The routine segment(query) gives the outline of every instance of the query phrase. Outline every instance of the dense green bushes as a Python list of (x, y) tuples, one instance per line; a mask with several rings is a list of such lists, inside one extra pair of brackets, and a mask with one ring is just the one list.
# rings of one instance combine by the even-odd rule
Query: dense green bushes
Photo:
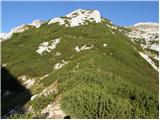
[(122, 80), (118, 77), (115, 77), (113, 74), (109, 73), (110, 74), (104, 73), (105, 74), (99, 73), (95, 73), (92, 71), (81, 70), (79, 71), (69, 72), (68, 74), (66, 73), (60, 77), (59, 86), (60, 92), (62, 92), (62, 98), (61, 105), (65, 112), (76, 118), (158, 118), (158, 98), (153, 95), (148, 91), (139, 87), (128, 81)]
[(59, 88), (58, 88), (60, 92), (71, 89), (73, 87), (76, 85), (83, 84), (91, 83), (99, 85), (101, 85), (102, 88), (103, 86), (103, 85), (106, 81), (110, 80), (114, 80), (115, 79), (115, 75), (114, 77), (111, 73), (104, 73), (98, 72), (94, 70), (90, 69), (82, 69), (82, 70), (67, 72), (61, 74), (60, 73), (58, 78), (59, 82)]
[(31, 100), (31, 105), (35, 111), (38, 111), (44, 109), (46, 107), (48, 107), (46, 106), (54, 101), (57, 94), (53, 93), (51, 94), (46, 96), (44, 95), (41, 96), (36, 98), (32, 101)]
[(128, 113), (127, 113), (131, 107), (130, 103), (126, 100), (122, 100), (121, 98), (114, 98), (114, 97), (110, 95), (105, 93), (105, 91), (104, 91), (96, 86), (97, 85), (86, 86), (88, 85), (81, 85), (76, 87), (64, 94), (63, 98), (62, 107), (66, 109), (65, 110), (70, 112), (74, 117), (81, 118), (90, 118), (94, 119), (99, 118), (128, 118), (130, 117)]
[(9, 119), (32, 119), (33, 118), (33, 114), (31, 113), (19, 114), (21, 113), (16, 113), (14, 114), (10, 116), (9, 115)]
[(33, 112), (17, 113), (16, 113), (8, 117), (8, 119), (44, 119), (45, 117), (45, 116), (41, 114), (42, 113), (36, 111), (36, 112), (33, 113)]
[[(49, 76), (40, 81), (36, 81), (36, 87), (31, 88), (31, 91), (35, 91), (39, 84), (42, 89), (51, 85), (54, 81), (58, 80), (58, 89), (60, 96), (62, 93), (62, 107), (68, 114), (77, 118), (158, 118), (158, 99), (158, 95), (154, 95), (158, 89), (158, 72), (153, 69), (137, 52), (143, 49), (139, 45), (134, 45), (130, 39), (117, 30), (112, 30), (105, 25), (110, 24), (107, 20), (102, 23), (97, 24), (93, 23), (87, 25), (76, 27), (70, 27), (59, 26), (58, 23), (49, 25), (46, 23), (37, 29), (34, 28), (18, 34), (14, 34), (11, 40), (2, 43), (2, 63), (7, 65), (6, 67), (15, 78), (21, 75), (26, 75), (31, 77), (29, 78), (39, 78), (49, 73)], [(57, 45), (55, 49), (44, 55), (39, 55), (36, 51), (41, 43), (55, 39), (56, 38), (61, 38), (61, 42)], [(32, 106), (35, 110), (40, 110), (44, 108), (49, 104), (54, 101), (55, 97), (54, 95), (48, 97), (42, 96), (30, 102)], [(58, 70), (54, 70), (54, 65), (60, 62), (62, 60), (68, 61), (68, 64)], [(95, 46), (90, 50), (85, 50), (77, 53), (75, 49), (76, 46), (81, 47), (85, 45), (90, 46)], [(14, 116), (21, 118), (30, 118), (30, 114)], [(60, 56), (55, 56), (56, 52), (62, 53)], [(125, 28), (120, 28), (123, 30), (128, 31), (131, 29)], [(102, 46), (107, 43), (106, 47)], [(15, 97), (13, 100), (18, 101)], [(153, 53), (158, 54), (153, 51)]]

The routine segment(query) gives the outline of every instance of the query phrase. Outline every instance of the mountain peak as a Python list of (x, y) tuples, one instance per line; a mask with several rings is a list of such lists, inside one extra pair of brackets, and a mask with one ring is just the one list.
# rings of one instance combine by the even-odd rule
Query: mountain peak
[[(99, 11), (97, 10), (89, 10), (81, 9), (77, 9), (70, 13), (65, 16), (61, 17), (57, 17), (50, 20), (48, 24), (48, 25), (54, 23), (58, 23), (60, 25), (65, 25), (67, 27), (73, 27), (83, 25), (87, 25), (89, 21), (90, 22), (94, 22), (97, 23), (101, 22), (101, 16)], [(11, 38), (12, 34), (15, 33), (20, 33), (24, 31), (29, 29), (31, 27), (39, 28), (44, 22), (45, 21), (38, 20), (34, 20), (32, 23), (28, 24), (23, 24), (14, 28), (8, 33), (1, 33), (0, 36), (0, 41), (6, 40), (10, 38)]]
[(38, 19), (39, 20), (36, 20), (32, 21), (32, 23), (28, 25), (31, 25), (37, 28), (39, 28), (40, 27), (43, 22), (44, 24), (44, 22)]
[(86, 21), (98, 23), (101, 22), (101, 16), (99, 11), (97, 10), (88, 10), (82, 9), (78, 9), (70, 13), (63, 17), (54, 18), (50, 20), (48, 24), (57, 23), (59, 23), (59, 25), (65, 25), (67, 27), (72, 27), (88, 24), (88, 22)]
[(93, 14), (93, 13), (98, 15), (99, 16), (100, 16), (100, 12), (97, 10), (81, 9), (76, 9), (78, 10), (75, 10), (65, 16), (68, 17), (75, 17), (81, 15), (89, 15)]
[(159, 26), (159, 24), (158, 23), (150, 22), (140, 22), (133, 25), (134, 26), (136, 27), (141, 26)]
[(140, 22), (138, 23), (137, 23), (129, 27), (131, 30), (132, 31), (128, 33), (128, 36), (133, 39), (142, 39), (146, 42), (142, 42), (140, 45), (143, 47), (141, 48), (149, 49), (157, 51), (159, 50), (159, 46), (158, 42), (159, 38), (159, 25), (158, 23), (148, 22)]
[(148, 22), (140, 22), (138, 23), (137, 23), (129, 27), (130, 28), (142, 31), (152, 33), (158, 33), (159, 29), (159, 24), (158, 23)]

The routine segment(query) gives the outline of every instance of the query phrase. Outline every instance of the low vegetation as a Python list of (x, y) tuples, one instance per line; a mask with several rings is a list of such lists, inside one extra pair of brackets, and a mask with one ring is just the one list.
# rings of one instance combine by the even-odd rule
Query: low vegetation
[[(62, 96), (61, 99), (61, 108), (69, 115), (74, 118), (149, 118), (147, 119), (158, 118), (159, 105), (158, 100), (158, 72), (151, 67), (139, 54), (138, 51), (143, 49), (139, 45), (133, 44), (131, 40), (123, 32), (119, 32), (119, 29), (129, 31), (131, 30), (129, 28), (119, 27), (116, 29), (112, 29), (106, 26), (106, 24), (111, 25), (110, 21), (105, 20), (101, 23), (91, 23), (90, 24), (72, 28), (58, 25), (57, 23), (49, 25), (45, 23), (38, 29), (33, 28), (21, 33), (14, 34), (11, 39), (3, 42), (2, 45), (2, 63), (7, 65), (5, 66), (16, 79), (22, 75), (26, 75), (30, 78), (40, 78), (48, 73), (48, 76), (43, 79), (36, 79), (36, 88), (40, 88), (42, 89), (47, 87), (57, 80), (58, 82), (58, 95)], [(31, 105), (35, 111), (40, 111), (55, 100), (57, 95), (54, 93), (48, 96), (42, 96), (37, 98), (32, 101), (28, 101), (27, 105)], [(40, 43), (52, 40), (57, 38), (61, 38), (61, 42), (57, 45), (55, 49), (44, 55), (39, 55), (36, 51)], [(16, 114), (11, 118), (42, 118), (45, 117), (38, 114), (34, 117), (34, 115), (30, 113), (24, 113), (22, 114)], [(77, 52), (75, 51), (76, 46), (80, 47), (85, 45), (89, 46), (93, 45), (93, 49)], [(69, 62), (60, 69), (54, 69), (54, 65), (63, 60)], [(58, 56), (55, 56), (56, 52), (62, 53)], [(29, 91), (33, 94), (34, 87)], [(20, 99), (15, 99), (11, 98), (15, 101)], [(106, 46), (102, 45), (106, 44)]]
[[(103, 119), (101, 118), (109, 119), (120, 118), (118, 119), (127, 118), (158, 118), (158, 98), (154, 95), (152, 95), (149, 91), (145, 92), (146, 90), (136, 86), (132, 83), (121, 79), (111, 74), (107, 74), (105, 75), (101, 74), (101, 76), (90, 72), (86, 74), (80, 71), (74, 72), (74, 76), (70, 73), (64, 75), (64, 79), (60, 79), (63, 81), (60, 81), (60, 86), (59, 86), (62, 91), (63, 96), (62, 103), (61, 105), (65, 112), (69, 114), (74, 118)], [(67, 91), (66, 89), (62, 88), (67, 88)]]
[(44, 95), (41, 96), (36, 98), (33, 100), (32, 100), (30, 104), (35, 111), (39, 111), (45, 109), (43, 108), (47, 107), (48, 104), (53, 103), (55, 99), (57, 94), (53, 93), (51, 93), (51, 94), (46, 96)]

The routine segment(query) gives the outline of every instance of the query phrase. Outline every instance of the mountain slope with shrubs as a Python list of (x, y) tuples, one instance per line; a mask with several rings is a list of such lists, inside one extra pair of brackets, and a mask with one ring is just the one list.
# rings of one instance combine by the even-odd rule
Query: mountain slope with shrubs
[[(19, 103), (18, 98), (25, 97), (19, 92), (17, 93), (6, 89), (2, 91), (2, 117), (7, 118), (85, 118), (158, 118), (159, 114), (158, 91), (159, 87), (158, 74), (158, 62), (154, 59), (143, 55), (148, 55), (143, 47), (136, 42), (132, 40), (134, 38), (128, 35), (133, 29), (129, 27), (125, 27), (114, 25), (108, 20), (100, 16), (99, 10), (86, 10), (78, 9), (65, 16), (51, 19), (51, 20), (43, 22), (36, 22), (39, 26), (35, 28), (34, 24), (24, 25), (30, 28), (21, 31), (9, 33), (12, 36), (9, 38), (1, 34), (2, 46), (2, 67), (10, 72), (18, 81), (30, 91), (31, 95), (30, 100), (24, 104), (16, 107)], [(12, 106), (13, 102), (13, 98), (15, 106)], [(2, 82), (6, 80), (6, 77)]]

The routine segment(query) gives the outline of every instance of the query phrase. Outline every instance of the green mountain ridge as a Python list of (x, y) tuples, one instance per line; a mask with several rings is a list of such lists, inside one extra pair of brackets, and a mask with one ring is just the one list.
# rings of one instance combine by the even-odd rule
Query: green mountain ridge
[[(144, 49), (137, 44), (132, 42), (131, 38), (125, 34), (132, 29), (113, 25), (109, 20), (102, 18), (100, 22), (96, 22), (90, 18), (85, 20), (85, 24), (71, 27), (56, 22), (48, 25), (49, 21), (45, 22), (38, 28), (33, 27), (20, 33), (13, 33), (11, 38), (2, 42), (2, 64), (4, 69), (8, 70), (11, 75), (30, 91), (31, 96), (30, 100), (16, 110), (10, 115), (3, 117), (18, 118), (64, 118), (68, 116), (72, 118), (146, 118), (158, 118), (159, 113), (158, 92), (159, 87), (158, 72), (138, 53), (140, 52), (145, 53)], [(11, 110), (14, 108), (13, 103), (13, 98), (17, 102), (16, 105), (20, 103), (19, 99), (24, 97), (23, 91), (12, 93), (2, 96), (2, 116), (6, 115)], [(80, 15), (83, 17), (84, 11), (79, 10), (75, 16), (75, 12), (69, 16), (75, 18)], [(41, 55), (36, 51), (41, 48)], [(86, 13), (88, 17), (93, 11)], [(2, 95), (7, 91), (2, 89)], [(6, 78), (1, 80), (5, 83)], [(58, 112), (54, 106), (58, 107)], [(55, 42), (56, 38), (60, 41)], [(22, 110), (26, 112), (21, 112)]]

